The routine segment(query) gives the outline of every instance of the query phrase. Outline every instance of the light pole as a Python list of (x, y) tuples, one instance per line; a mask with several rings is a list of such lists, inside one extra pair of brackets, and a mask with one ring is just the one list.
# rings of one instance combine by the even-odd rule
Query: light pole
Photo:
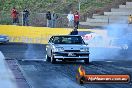
[(80, 0), (78, 0), (78, 6), (79, 14), (81, 9), (81, 4)]

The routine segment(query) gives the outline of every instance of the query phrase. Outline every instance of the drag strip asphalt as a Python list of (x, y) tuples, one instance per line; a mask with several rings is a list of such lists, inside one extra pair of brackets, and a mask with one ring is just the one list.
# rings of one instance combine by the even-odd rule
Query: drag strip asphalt
[[(37, 44), (24, 44), (12, 43), (11, 43), (3, 45), (3, 44), (0, 45), (0, 49), (6, 58), (15, 59), (17, 60), (19, 65), (20, 65), (21, 70), (29, 84), (31, 85), (31, 88), (132, 88), (132, 84), (131, 80), (130, 83), (126, 84), (89, 84), (79, 85), (76, 81), (75, 77), (79, 66), (82, 65), (85, 69), (87, 74), (128, 74), (132, 75), (132, 61), (130, 60), (113, 60), (113, 59), (110, 61), (93, 61), (89, 64), (87, 65), (81, 62), (70, 62), (66, 63), (62, 62), (58, 62), (57, 64), (52, 64), (43, 60), (45, 60), (45, 45)], [(119, 58), (118, 56), (117, 58)]]

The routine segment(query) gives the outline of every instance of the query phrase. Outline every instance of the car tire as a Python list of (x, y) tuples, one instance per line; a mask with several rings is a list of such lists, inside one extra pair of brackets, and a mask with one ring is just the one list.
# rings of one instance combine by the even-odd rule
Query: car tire
[(84, 63), (87, 64), (89, 64), (89, 58), (85, 58), (87, 59), (84, 59)]
[(49, 62), (51, 61), (51, 59), (47, 54), (46, 56), (46, 61)]
[(54, 64), (56, 63), (56, 60), (52, 54), (51, 59), (51, 63)]

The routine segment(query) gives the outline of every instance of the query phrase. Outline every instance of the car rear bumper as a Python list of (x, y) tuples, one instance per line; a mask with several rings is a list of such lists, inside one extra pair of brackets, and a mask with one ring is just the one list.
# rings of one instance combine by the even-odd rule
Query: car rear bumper
[(71, 59), (82, 60), (90, 58), (88, 57), (68, 57), (58, 56), (54, 56), (54, 58), (59, 59)]
[[(56, 52), (52, 55), (54, 55), (54, 58), (61, 59), (79, 59), (77, 60), (81, 59), (80, 60), (84, 59), (89, 58), (89, 52)], [(73, 54), (74, 55), (69, 55), (69, 54)]]

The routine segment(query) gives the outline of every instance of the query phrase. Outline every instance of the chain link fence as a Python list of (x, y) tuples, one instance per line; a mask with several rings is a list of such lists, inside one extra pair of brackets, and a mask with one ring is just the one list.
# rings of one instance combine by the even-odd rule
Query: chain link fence
[[(30, 26), (45, 27), (46, 27), (47, 23), (46, 17), (46, 13), (40, 13), (30, 12), (29, 21)], [(56, 13), (58, 17), (56, 21), (56, 27), (63, 28), (68, 27), (68, 24), (67, 26), (68, 22), (67, 15), (69, 14), (64, 14)], [(2, 11), (1, 13), (0, 11), (0, 24), (7, 25), (12, 25), (12, 22), (11, 13), (10, 13), (6, 11)], [(22, 12), (19, 12), (19, 25), (22, 25), (23, 21), (22, 23)], [(81, 18), (80, 20), (82, 21), (86, 21), (84, 20), (88, 17), (84, 17), (86, 16), (81, 14), (80, 17), (81, 15), (80, 19)]]
[[(46, 17), (46, 13), (36, 13), (30, 12), (29, 21), (30, 26), (31, 26), (46, 27), (47, 23)], [(1, 11), (3, 12), (0, 12), (0, 24), (11, 25), (12, 23), (11, 13), (5, 11)], [(67, 27), (68, 20), (67, 19), (67, 14), (58, 14), (57, 12), (58, 17), (56, 21), (56, 27), (61, 27), (59, 28), (66, 27)], [(22, 12), (19, 12), (19, 25), (22, 25)]]
[[(30, 18), (30, 22), (31, 26), (42, 26), (46, 27), (47, 23), (46, 17), (46, 13), (31, 13)], [(68, 22), (67, 18), (67, 14), (57, 14), (58, 18), (56, 20), (56, 27), (62, 28), (63, 27), (67, 27)]]

